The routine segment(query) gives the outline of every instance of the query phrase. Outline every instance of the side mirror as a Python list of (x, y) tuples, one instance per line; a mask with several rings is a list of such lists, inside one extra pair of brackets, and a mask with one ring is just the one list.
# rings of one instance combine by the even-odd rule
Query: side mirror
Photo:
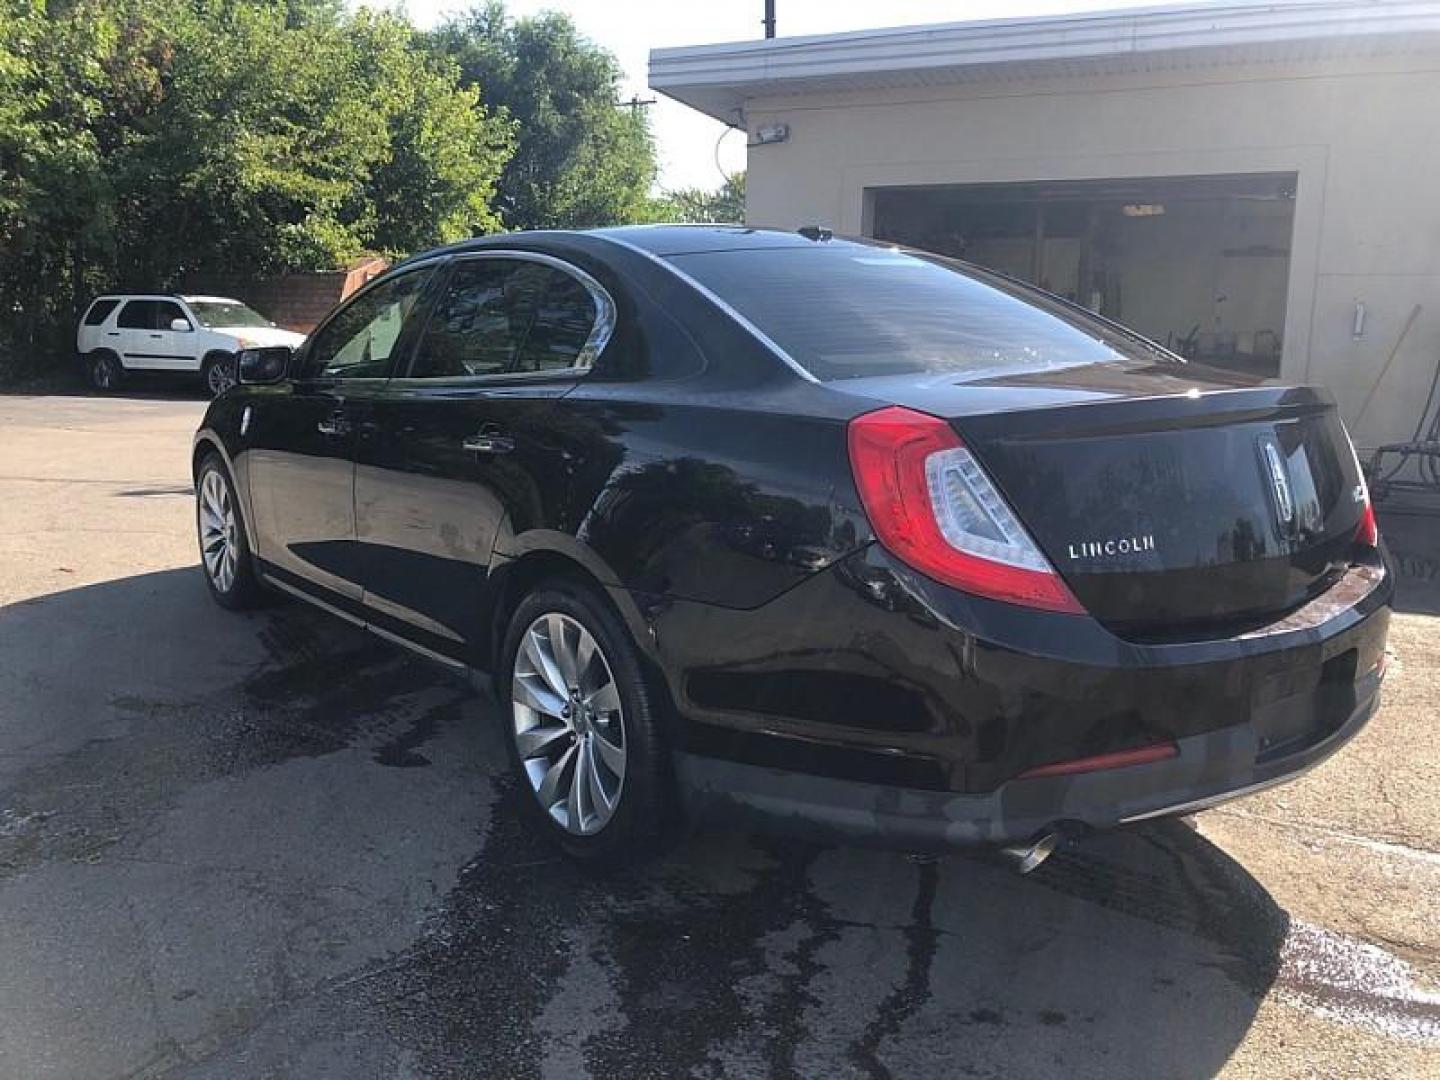
[(244, 385), (267, 385), (281, 382), (286, 376), (294, 350), (289, 345), (244, 349), (237, 354), (237, 381)]
[(189, 332), (193, 330), (191, 323), (185, 318), (178, 317), (171, 320), (170, 325), (170, 330), (178, 332)]

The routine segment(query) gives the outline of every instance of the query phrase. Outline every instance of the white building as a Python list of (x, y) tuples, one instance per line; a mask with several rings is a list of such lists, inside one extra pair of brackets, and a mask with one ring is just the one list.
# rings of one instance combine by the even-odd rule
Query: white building
[(1326, 385), (1336, 394), (1362, 448), (1411, 436), (1440, 353), (1440, 4), (1431, 0), (1313, 0), (1309, 2), (1175, 7), (916, 27), (658, 50), (651, 54), (651, 87), (748, 132), (747, 221), (790, 229), (810, 223), (955, 254), (1043, 284), (1208, 362)]

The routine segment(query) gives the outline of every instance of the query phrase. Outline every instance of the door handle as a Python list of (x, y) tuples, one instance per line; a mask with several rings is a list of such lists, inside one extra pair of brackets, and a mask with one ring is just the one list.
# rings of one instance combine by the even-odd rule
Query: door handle
[(515, 450), (515, 442), (512, 438), (501, 433), (498, 428), (488, 426), (479, 433), (463, 440), (462, 446), (465, 451), (487, 454), (507, 454)]
[(158, 333), (151, 333), (149, 336), (153, 339), (162, 339), (162, 334)]
[(347, 434), (351, 431), (351, 423), (340, 414), (336, 413), (319, 421), (316, 428), (319, 433), (328, 436), (339, 436)]

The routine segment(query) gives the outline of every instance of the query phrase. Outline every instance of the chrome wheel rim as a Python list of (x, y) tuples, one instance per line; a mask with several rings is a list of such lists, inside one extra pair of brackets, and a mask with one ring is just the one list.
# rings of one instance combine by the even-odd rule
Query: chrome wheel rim
[(211, 469), (205, 473), (201, 485), (199, 505), (200, 546), (206, 572), (214, 587), (222, 593), (228, 593), (234, 584), (237, 566), (237, 521), (228, 485), (218, 471)]
[(611, 667), (593, 635), (575, 619), (555, 611), (534, 619), (520, 641), (512, 675), (512, 719), (519, 758), (533, 793), (548, 816), (569, 833), (585, 836), (597, 834), (612, 819), (623, 792), (627, 755), (623, 710)]
[(233, 384), (233, 380), (230, 374), (229, 366), (225, 361), (212, 363), (208, 370), (207, 382), (213, 396), (219, 396)]
[(102, 389), (110, 388), (112, 381), (112, 374), (111, 363), (106, 357), (95, 361), (93, 378), (96, 386)]

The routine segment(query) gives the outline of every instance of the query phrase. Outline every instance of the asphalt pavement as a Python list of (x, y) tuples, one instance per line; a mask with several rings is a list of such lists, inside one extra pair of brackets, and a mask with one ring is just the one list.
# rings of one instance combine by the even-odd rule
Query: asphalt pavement
[(438, 669), (294, 602), (242, 616), (219, 610), (205, 594), (194, 545), (188, 446), (204, 402), (166, 397), (0, 397), (0, 1077), (393, 1078), (416, 1077), (1440, 1077), (1440, 519), (1408, 512), (1381, 517), (1403, 572), (1385, 703), (1375, 722), (1343, 753), (1298, 782), (1199, 816), (1090, 839), (1063, 850), (1028, 878), (972, 856), (928, 859), (727, 834), (694, 835), (658, 865), (602, 878), (581, 873), (520, 827), (493, 704)]

